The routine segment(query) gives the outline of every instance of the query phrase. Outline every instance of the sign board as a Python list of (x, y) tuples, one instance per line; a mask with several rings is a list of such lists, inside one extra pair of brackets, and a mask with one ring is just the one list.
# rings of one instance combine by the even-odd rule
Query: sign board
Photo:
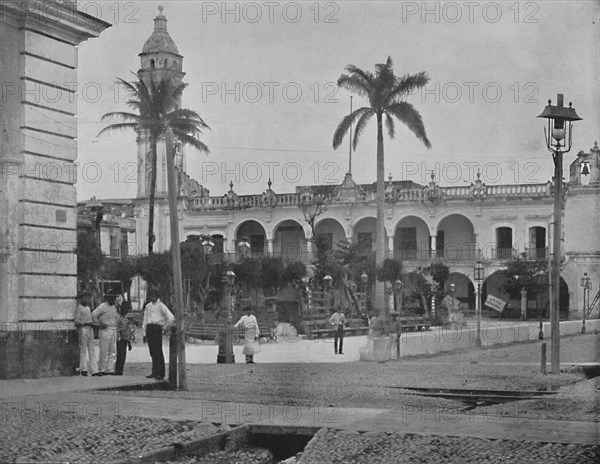
[(493, 309), (499, 312), (502, 312), (507, 302), (499, 298), (492, 295), (488, 295), (486, 300), (484, 304), (492, 309)]

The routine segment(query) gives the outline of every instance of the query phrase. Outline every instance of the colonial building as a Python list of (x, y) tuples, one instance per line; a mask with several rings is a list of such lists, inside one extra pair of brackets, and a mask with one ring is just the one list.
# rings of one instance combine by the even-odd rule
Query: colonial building
[[(485, 185), (479, 178), (469, 186), (440, 186), (433, 177), (427, 186), (405, 181), (394, 181), (390, 174), (386, 187), (385, 231), (388, 257), (402, 260), (405, 271), (426, 266), (433, 261), (445, 262), (451, 270), (450, 283), (455, 283), (455, 295), (466, 306), (474, 308), (473, 268), (479, 259), (484, 263), (486, 279), (484, 287), (489, 294), (498, 294), (501, 283), (497, 273), (506, 261), (525, 252), (529, 258), (549, 259), (553, 218), (553, 186), (550, 181), (541, 184)], [(176, 159), (180, 183), (178, 216), (181, 240), (190, 235), (209, 235), (216, 239), (220, 251), (233, 260), (240, 258), (240, 243), (250, 243), (251, 254), (281, 256), (287, 260), (312, 261), (311, 239), (312, 231), (304, 217), (302, 205), (310, 202), (315, 189), (309, 186), (296, 188), (295, 193), (276, 193), (270, 180), (264, 192), (251, 195), (237, 195), (232, 182), (229, 191), (213, 195), (185, 172), (185, 149), (178, 144)], [(588, 153), (580, 152), (571, 164), (564, 211), (561, 308), (573, 317), (581, 313), (583, 305), (580, 279), (586, 271), (596, 287), (600, 281), (600, 151), (596, 143)], [(341, 185), (337, 187), (325, 212), (317, 218), (314, 234), (325, 234), (332, 245), (346, 239), (352, 242), (372, 243), (375, 237), (376, 212), (375, 185), (357, 185), (349, 172)], [(161, 11), (154, 21), (154, 31), (143, 46), (140, 73), (144, 76), (169, 76), (181, 80), (183, 59), (167, 30), (167, 22)], [(138, 194), (135, 202), (137, 250), (146, 250), (148, 240), (148, 142), (141, 135), (138, 139)], [(170, 247), (170, 237), (164, 141), (160, 141), (155, 218), (156, 252)]]
[(77, 10), (75, 2), (49, 0), (45, 2), (23, 0), (0, 3), (0, 86), (3, 92), (0, 107), (0, 317), (0, 378), (53, 376), (73, 373), (77, 363), (78, 349), (73, 320), (77, 287), (77, 274), (75, 250), (77, 217), (74, 163), (77, 157), (77, 97), (72, 84), (77, 81), (78, 45), (87, 39), (97, 37), (109, 24)]

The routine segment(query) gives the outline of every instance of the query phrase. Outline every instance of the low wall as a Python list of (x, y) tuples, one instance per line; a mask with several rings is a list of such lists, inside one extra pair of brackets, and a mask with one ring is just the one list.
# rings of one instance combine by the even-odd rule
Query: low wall
[[(443, 352), (468, 349), (474, 347), (477, 333), (476, 325), (470, 324), (467, 328), (459, 329), (451, 329), (436, 327), (429, 331), (417, 333), (404, 333), (400, 340), (400, 357), (433, 354)], [(535, 322), (522, 322), (510, 323), (485, 321), (481, 323), (481, 341), (483, 347), (493, 345), (538, 340), (539, 330), (539, 324)], [(560, 336), (581, 333), (582, 321), (565, 321), (560, 323)], [(586, 321), (586, 329), (589, 333), (600, 329), (600, 319)], [(550, 323), (546, 321), (543, 325), (544, 339), (550, 339)]]
[(36, 378), (73, 375), (79, 362), (78, 336), (76, 330), (1, 330), (0, 335), (0, 379), (25, 378)]

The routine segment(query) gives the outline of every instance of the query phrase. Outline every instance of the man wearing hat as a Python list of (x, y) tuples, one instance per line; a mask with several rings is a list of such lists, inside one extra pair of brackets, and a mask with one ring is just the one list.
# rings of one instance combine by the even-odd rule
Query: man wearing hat
[(96, 308), (91, 314), (93, 322), (99, 326), (100, 330), (100, 347), (98, 367), (99, 369), (98, 375), (115, 375), (116, 351), (116, 342), (117, 338), (116, 327), (118, 319), (118, 312), (115, 303), (117, 294), (110, 291), (105, 294), (105, 302)]
[(162, 346), (163, 336), (163, 331), (173, 324), (174, 320), (174, 316), (167, 307), (159, 299), (159, 290), (155, 287), (149, 287), (147, 296), (148, 302), (144, 311), (142, 328), (144, 340), (148, 343), (150, 353), (152, 360), (152, 373), (145, 377), (149, 378), (153, 378), (157, 380), (163, 380), (165, 376), (165, 364)]
[(78, 303), (74, 313), (74, 323), (78, 330), (78, 334), (80, 351), (80, 375), (87, 376), (89, 372), (93, 376), (97, 376), (97, 367), (94, 336), (93, 323), (91, 315), (90, 302), (91, 293), (85, 290), (78, 293), (77, 297)]

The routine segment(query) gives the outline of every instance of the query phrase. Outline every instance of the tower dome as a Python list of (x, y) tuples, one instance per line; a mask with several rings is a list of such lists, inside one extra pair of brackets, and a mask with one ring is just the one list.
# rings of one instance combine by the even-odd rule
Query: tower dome
[(162, 52), (179, 55), (178, 49), (175, 43), (167, 31), (167, 18), (163, 14), (164, 7), (161, 5), (159, 8), (159, 14), (154, 19), (154, 31), (146, 41), (142, 50), (142, 54)]
[(164, 7), (159, 5), (159, 13), (154, 19), (154, 30), (150, 36), (146, 41), (140, 54), (141, 66), (139, 73), (145, 79), (161, 79), (167, 76), (180, 81), (185, 74), (182, 70), (183, 56), (179, 54), (177, 46), (167, 31), (167, 19), (163, 14)]

